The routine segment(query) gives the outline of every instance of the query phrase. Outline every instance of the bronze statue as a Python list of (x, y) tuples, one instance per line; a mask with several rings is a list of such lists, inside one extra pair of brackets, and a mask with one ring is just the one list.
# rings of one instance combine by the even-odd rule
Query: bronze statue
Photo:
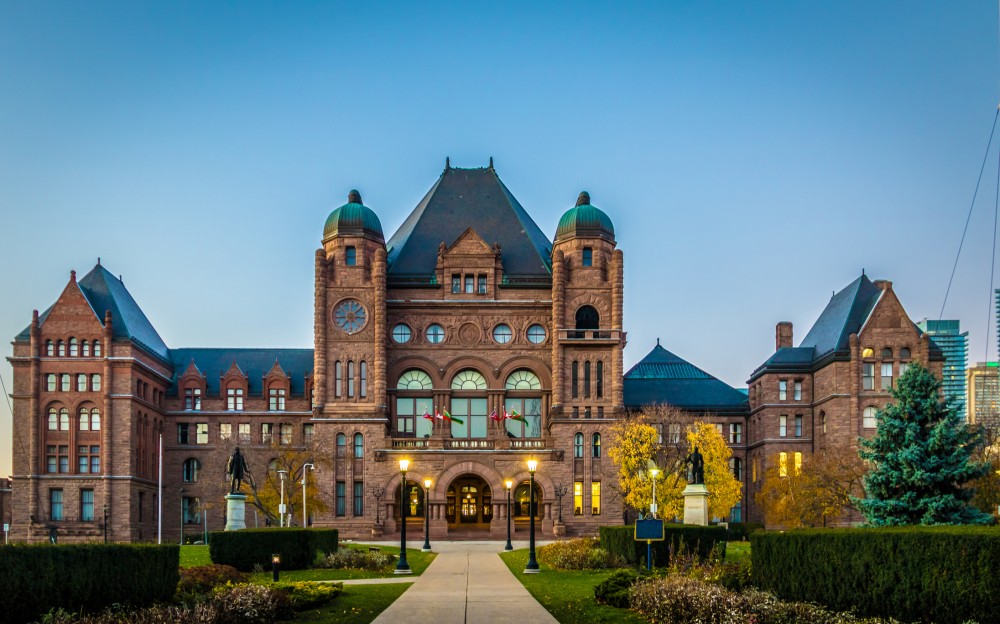
[(698, 447), (696, 446), (691, 454), (686, 459), (686, 464), (691, 464), (692, 468), (691, 473), (691, 478), (689, 482), (693, 484), (704, 484), (704, 462), (702, 454), (698, 451)]
[(244, 478), (252, 485), (252, 477), (246, 460), (239, 447), (236, 447), (231, 457), (228, 462), (226, 470), (231, 479), (231, 483), (230, 494), (239, 494)]

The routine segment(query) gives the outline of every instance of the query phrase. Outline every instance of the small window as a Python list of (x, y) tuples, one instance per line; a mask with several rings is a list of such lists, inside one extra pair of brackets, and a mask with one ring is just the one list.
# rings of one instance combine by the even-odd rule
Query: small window
[(355, 397), (355, 363), (352, 361), (348, 361), (347, 366), (347, 397)]
[(863, 409), (863, 427), (866, 429), (875, 429), (877, 426), (877, 417), (876, 419), (877, 410), (874, 406), (870, 406)]
[(803, 434), (803, 415), (796, 415), (794, 423), (795, 425), (795, 437), (800, 438)]
[(466, 275), (464, 279), (465, 283), (465, 294), (474, 294), (474, 278), (472, 274)]
[(893, 368), (892, 362), (882, 362), (880, 373), (881, 390), (886, 391), (890, 390), (892, 388)]
[(335, 485), (335, 493), (336, 499), (335, 506), (335, 516), (342, 517), (346, 515), (346, 492), (345, 488), (346, 486), (344, 481), (337, 481)]
[(86, 340), (81, 341), (81, 355), (84, 357), (90, 357), (90, 343)]
[(793, 388), (793, 400), (798, 401), (802, 400), (802, 381), (795, 381)]
[(584, 438), (582, 433), (576, 433), (574, 441), (574, 458), (583, 458), (583, 442)]
[(393, 341), (399, 344), (404, 344), (410, 341), (412, 334), (410, 327), (402, 322), (393, 327), (392, 334)]
[(90, 427), (91, 431), (99, 431), (101, 428), (101, 419), (100, 412), (98, 408), (93, 408), (91, 411), (91, 425)]
[(101, 357), (102, 354), (101, 349), (101, 344), (99, 340), (95, 340), (93, 344), (93, 355), (96, 357)]
[(62, 340), (58, 340), (57, 345), (58, 357), (65, 357), (66, 353), (66, 349), (65, 344)]
[(802, 452), (795, 452), (793, 456), (793, 460), (794, 474), (798, 476), (801, 472), (802, 460)]
[(88, 382), (87, 375), (83, 374), (78, 374), (76, 379), (77, 383), (77, 392), (86, 392), (87, 390)]
[(54, 356), (55, 354), (54, 344), (52, 340), (46, 340), (46, 356)]
[(874, 390), (874, 373), (875, 367), (874, 363), (862, 363), (862, 390)]
[(445, 333), (443, 327), (438, 324), (432, 324), (427, 327), (426, 332), (427, 341), (432, 344), (438, 344), (442, 343), (445, 337)]
[(452, 293), (456, 294), (461, 292), (461, 274), (452, 274)]
[(739, 423), (731, 423), (729, 426), (729, 444), (740, 444), (742, 440), (742, 425)]
[(227, 410), (232, 411), (242, 411), (244, 408), (244, 392), (243, 388), (227, 388)]
[(868, 347), (863, 349), (862, 353), (862, 357), (865, 358), (873, 358), (874, 356), (874, 351), (872, 348)]
[(669, 443), (674, 444), (679, 444), (681, 436), (681, 427), (679, 423), (670, 423), (668, 426), (668, 435)]
[(46, 374), (46, 385), (47, 391), (52, 392), (56, 390), (56, 374)]
[(533, 344), (543, 344), (546, 338), (546, 330), (542, 325), (534, 324), (527, 329), (527, 339)]
[(601, 433), (594, 433), (592, 437), (592, 457), (598, 460), (601, 456)]
[(783, 401), (787, 399), (787, 380), (779, 380), (779, 400)]
[(582, 266), (588, 267), (593, 265), (593, 249), (590, 247), (584, 247), (582, 257)]
[(892, 359), (893, 357), (893, 353), (891, 348), (883, 348), (881, 352), (881, 359)]
[(78, 357), (79, 353), (79, 347), (78, 340), (74, 337), (69, 339), (69, 355), (72, 357)]
[(102, 379), (100, 374), (91, 374), (91, 390), (95, 392), (101, 391), (102, 387)]
[(742, 463), (739, 457), (732, 457), (729, 461), (730, 467), (733, 475), (736, 480), (742, 481)]
[(477, 293), (483, 295), (487, 294), (487, 277), (484, 273), (477, 276)]
[(201, 410), (201, 400), (202, 400), (200, 388), (185, 388), (185, 410)]
[(825, 411), (820, 413), (821, 423), (821, 430), (824, 435), (827, 433), (827, 420), (826, 416)]
[(359, 396), (363, 398), (367, 397), (367, 365), (366, 361), (362, 360), (359, 365), (360, 375), (360, 391)]
[(779, 437), (787, 437), (787, 415), (779, 415)]
[(500, 344), (505, 344), (511, 341), (512, 337), (512, 331), (509, 325), (503, 324), (499, 324), (493, 328), (493, 337), (496, 342)]
[(273, 423), (261, 423), (261, 442), (264, 444), (268, 444), (272, 442), (273, 436)]
[(900, 353), (899, 355), (900, 359), (904, 359), (904, 360), (912, 358), (911, 357), (911, 350), (908, 348), (904, 347), (900, 349)]
[(356, 266), (357, 262), (356, 247), (352, 246), (347, 246), (345, 250), (345, 264), (348, 266)]
[(238, 423), (238, 429), (239, 441), (245, 444), (251, 442), (251, 427), (250, 423)]

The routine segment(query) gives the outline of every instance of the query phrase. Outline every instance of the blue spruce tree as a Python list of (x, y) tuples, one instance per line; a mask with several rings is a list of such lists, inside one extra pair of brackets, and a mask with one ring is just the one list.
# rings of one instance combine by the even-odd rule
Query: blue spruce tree
[(941, 384), (933, 374), (915, 362), (900, 378), (891, 393), (894, 401), (878, 412), (876, 434), (869, 440), (861, 439), (859, 455), (872, 466), (864, 480), (867, 498), (855, 501), (869, 524), (877, 526), (951, 524), (989, 524), (993, 519), (968, 503), (975, 491), (962, 485), (985, 474), (990, 466), (972, 461), (971, 455), (983, 442), (980, 431), (962, 422), (956, 410), (939, 397)]

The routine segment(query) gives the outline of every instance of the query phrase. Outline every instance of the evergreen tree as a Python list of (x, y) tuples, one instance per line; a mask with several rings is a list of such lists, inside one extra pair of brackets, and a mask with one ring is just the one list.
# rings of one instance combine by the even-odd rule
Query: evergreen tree
[(984, 475), (989, 466), (972, 460), (971, 456), (983, 443), (980, 432), (961, 421), (956, 410), (939, 398), (940, 383), (934, 374), (915, 362), (900, 378), (891, 393), (894, 401), (878, 412), (876, 435), (869, 440), (860, 439), (859, 457), (871, 463), (871, 469), (864, 479), (867, 498), (855, 501), (869, 523), (874, 526), (949, 524), (989, 524), (993, 519), (969, 504), (974, 490), (962, 486)]

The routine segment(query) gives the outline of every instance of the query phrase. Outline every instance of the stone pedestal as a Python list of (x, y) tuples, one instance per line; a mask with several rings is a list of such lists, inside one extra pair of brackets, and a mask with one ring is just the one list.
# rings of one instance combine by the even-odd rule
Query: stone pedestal
[(708, 492), (704, 484), (690, 484), (683, 490), (684, 502), (684, 511), (683, 520), (684, 524), (707, 526), (709, 522), (708, 507)]
[(241, 530), (246, 528), (245, 519), (245, 512), (246, 496), (242, 494), (227, 494), (225, 497), (227, 510), (225, 531)]

